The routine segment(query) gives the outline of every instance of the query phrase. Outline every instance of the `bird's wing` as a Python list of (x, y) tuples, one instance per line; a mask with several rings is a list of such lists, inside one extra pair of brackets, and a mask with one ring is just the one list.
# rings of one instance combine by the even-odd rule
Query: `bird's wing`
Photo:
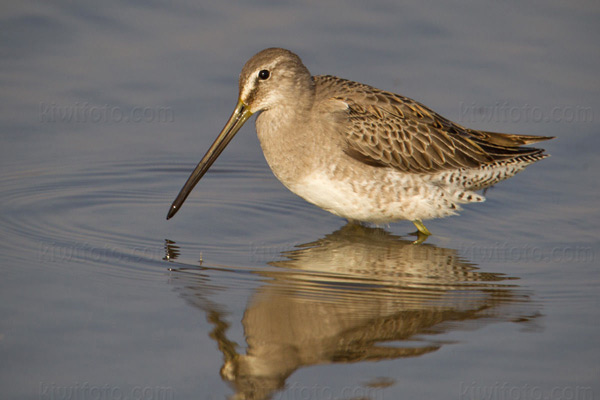
[(344, 111), (347, 123), (342, 125), (342, 132), (347, 146), (345, 150), (348, 155), (367, 164), (384, 167), (392, 167), (402, 171), (416, 173), (434, 173), (449, 169), (466, 168), (474, 168), (500, 160), (504, 160), (539, 152), (539, 149), (518, 147), (521, 145), (545, 139), (541, 137), (519, 135), (499, 134), (468, 129), (452, 122), (419, 103), (408, 98), (358, 83), (331, 76), (317, 77), (322, 85), (330, 87), (328, 92), (335, 94), (329, 98), (346, 105)]

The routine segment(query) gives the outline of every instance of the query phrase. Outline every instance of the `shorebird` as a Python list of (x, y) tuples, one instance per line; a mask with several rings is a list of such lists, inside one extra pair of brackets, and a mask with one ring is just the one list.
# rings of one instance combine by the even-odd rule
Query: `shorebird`
[(256, 130), (265, 158), (274, 174), (287, 188), (307, 201), (347, 220), (380, 224), (409, 219), (417, 226), (419, 236), (427, 237), (431, 234), (422, 221), (456, 214), (463, 204), (485, 201), (484, 195), (475, 192), (515, 175), (529, 165), (548, 156), (542, 149), (521, 146), (549, 139), (553, 137), (496, 133), (466, 128), (443, 117), (422, 104), (409, 98), (360, 83), (329, 75), (312, 76), (299, 57), (288, 49), (270, 48), (257, 53), (244, 65), (239, 78), (239, 95), (237, 105), (223, 129), (190, 176), (171, 206), (167, 220), (176, 214), (192, 190), (245, 122), (256, 113)]

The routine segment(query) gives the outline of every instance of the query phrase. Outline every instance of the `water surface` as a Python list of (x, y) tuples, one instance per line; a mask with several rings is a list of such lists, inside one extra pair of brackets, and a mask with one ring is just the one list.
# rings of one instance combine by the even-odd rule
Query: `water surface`
[[(415, 2), (402, 5), (381, 1), (367, 5), (339, 3), (194, 4), (180, 1), (163, 4), (28, 2), (3, 7), (0, 72), (1, 93), (0, 214), (0, 386), (6, 398), (17, 399), (269, 399), (450, 398), (467, 399), (593, 399), (599, 397), (599, 288), (598, 137), (599, 7), (588, 3), (539, 3)], [(427, 223), (434, 235), (423, 245), (413, 246), (412, 223), (357, 227), (311, 205), (287, 191), (274, 177), (264, 161), (251, 123), (242, 130), (171, 221), (164, 220), (170, 203), (234, 107), (239, 69), (250, 55), (268, 46), (283, 46), (298, 52), (314, 74), (336, 74), (411, 96), (458, 123), (485, 130), (557, 136), (544, 145), (553, 156), (489, 190), (486, 203), (466, 207), (461, 216)]]

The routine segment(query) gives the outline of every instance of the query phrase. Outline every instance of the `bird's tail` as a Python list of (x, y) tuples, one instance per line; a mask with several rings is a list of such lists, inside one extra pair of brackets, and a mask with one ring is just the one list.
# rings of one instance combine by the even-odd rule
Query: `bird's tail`
[(489, 143), (500, 146), (512, 147), (516, 147), (535, 143), (547, 140), (553, 139), (556, 137), (548, 136), (522, 135), (516, 134), (509, 134), (493, 132), (479, 131), (469, 130), (472, 135), (483, 139)]

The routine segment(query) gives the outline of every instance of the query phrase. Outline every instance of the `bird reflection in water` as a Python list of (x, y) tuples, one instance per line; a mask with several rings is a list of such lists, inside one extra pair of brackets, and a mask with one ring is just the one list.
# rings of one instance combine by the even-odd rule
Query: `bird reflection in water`
[[(242, 322), (246, 345), (245, 349), (227, 338), (228, 323), (224, 319), (226, 305), (220, 305), (210, 298), (211, 294), (228, 290), (226, 283), (218, 281), (226, 269), (202, 266), (190, 267), (175, 263), (178, 247), (173, 241), (166, 244), (167, 257), (173, 264), (172, 283), (184, 299), (207, 314), (207, 318), (214, 328), (210, 334), (225, 357), (220, 376), (234, 387), (236, 399), (268, 399), (284, 387), (287, 378), (300, 367), (324, 364), (385, 360), (419, 356), (436, 351), (448, 342), (438, 339), (435, 335), (501, 321), (527, 322), (539, 315), (535, 302), (531, 301), (530, 294), (515, 285), (515, 279), (501, 274), (484, 272), (460, 257), (457, 251), (428, 244), (417, 246), (383, 230), (356, 225), (346, 226), (316, 241), (297, 246), (292, 250), (283, 252), (280, 260), (268, 263), (272, 268), (252, 269), (249, 273), (257, 276), (263, 284), (253, 292), (246, 306)], [(229, 290), (237, 289), (230, 284)]]

